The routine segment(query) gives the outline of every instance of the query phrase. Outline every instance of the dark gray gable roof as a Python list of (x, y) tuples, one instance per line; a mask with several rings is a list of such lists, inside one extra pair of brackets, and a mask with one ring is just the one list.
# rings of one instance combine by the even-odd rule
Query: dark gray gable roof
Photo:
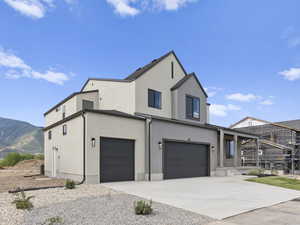
[(171, 89), (171, 91), (178, 89), (180, 87), (188, 80), (192, 77), (194, 77), (197, 83), (207, 98), (208, 96), (206, 92), (202, 86), (195, 73), (190, 73), (192, 74), (189, 74), (184, 77), (175, 84)]
[(69, 100), (70, 99), (77, 95), (82, 94), (96, 92), (98, 92), (98, 90), (90, 90), (92, 91), (79, 92), (75, 92), (70, 95), (69, 96), (58, 103), (46, 112), (44, 113), (44, 117), (45, 116), (55, 109), (56, 108), (58, 107)]
[(300, 120), (292, 120), (288, 121), (276, 122), (276, 124), (284, 125), (292, 128), (300, 130)]
[(137, 70), (123, 80), (135, 81), (133, 80), (135, 80), (141, 76), (146, 72), (152, 68), (164, 59), (170, 55), (173, 54), (178, 62), (180, 66), (184, 72), (186, 74), (187, 74), (184, 68), (180, 62), (174, 51), (173, 50), (171, 51), (157, 59), (154, 59), (153, 61), (146, 65), (137, 69)]

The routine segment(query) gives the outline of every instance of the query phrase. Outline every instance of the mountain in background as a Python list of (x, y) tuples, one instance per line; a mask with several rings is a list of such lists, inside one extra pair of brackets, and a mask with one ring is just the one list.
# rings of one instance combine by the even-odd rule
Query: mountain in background
[(0, 117), (0, 158), (2, 158), (10, 152), (29, 153), (33, 154), (38, 153), (43, 153), (44, 139), (42, 127), (37, 127), (29, 123), (21, 121), (3, 118)]

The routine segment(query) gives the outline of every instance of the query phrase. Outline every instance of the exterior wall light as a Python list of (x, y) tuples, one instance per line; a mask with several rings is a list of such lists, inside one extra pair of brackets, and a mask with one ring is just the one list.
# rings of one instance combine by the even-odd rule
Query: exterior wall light
[(160, 140), (158, 143), (159, 149), (162, 149), (163, 145), (162, 147), (162, 142)]
[(92, 148), (95, 148), (96, 144), (96, 139), (94, 138), (92, 138), (91, 141)]
[(215, 146), (213, 144), (211, 147), (212, 152), (213, 151), (215, 150)]

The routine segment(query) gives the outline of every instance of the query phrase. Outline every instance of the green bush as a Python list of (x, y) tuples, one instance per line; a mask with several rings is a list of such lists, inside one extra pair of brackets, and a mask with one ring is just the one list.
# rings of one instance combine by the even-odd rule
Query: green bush
[(151, 199), (149, 203), (147, 203), (147, 202), (143, 200), (139, 200), (139, 201), (134, 202), (134, 206), (135, 214), (138, 215), (148, 215), (152, 213), (153, 212), (152, 205), (152, 201)]
[(17, 163), (21, 161), (26, 160), (34, 159), (34, 155), (30, 154), (23, 154), (12, 152), (14, 153), (9, 153), (5, 158), (0, 161), (0, 166), (4, 167), (5, 166), (13, 166), (17, 164)]
[(254, 169), (250, 171), (249, 170), (248, 175), (254, 176), (258, 176), (264, 174), (264, 170), (262, 169)]
[(16, 199), (11, 203), (14, 204), (15, 204), (17, 209), (27, 210), (31, 210), (33, 208), (33, 204), (31, 203), (30, 199), (34, 197), (32, 196), (26, 197), (25, 193), (22, 189), (22, 191), (16, 194)]
[(68, 189), (75, 189), (75, 185), (76, 187), (75, 181), (67, 179), (65, 184), (65, 188)]

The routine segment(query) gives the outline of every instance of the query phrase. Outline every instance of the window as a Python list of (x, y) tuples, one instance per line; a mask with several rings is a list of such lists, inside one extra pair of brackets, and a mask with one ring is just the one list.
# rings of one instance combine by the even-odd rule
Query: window
[(173, 80), (174, 76), (174, 64), (175, 63), (171, 62), (171, 77)]
[(62, 108), (62, 118), (65, 119), (66, 112), (66, 108), (65, 104)]
[(161, 109), (161, 92), (156, 91), (154, 90), (148, 89), (148, 106), (154, 108)]
[(67, 135), (67, 125), (65, 125), (67, 124), (63, 125), (62, 129), (63, 127), (63, 135)]
[(200, 99), (196, 97), (188, 96), (186, 96), (186, 117), (189, 119), (195, 119), (199, 120), (200, 118)]
[(94, 104), (93, 101), (83, 100), (82, 103), (82, 107), (83, 111), (85, 109), (93, 109), (94, 108)]
[(54, 110), (57, 112), (60, 111), (60, 107), (58, 107)]
[(52, 131), (48, 131), (48, 140), (51, 140), (52, 138)]
[(234, 157), (235, 152), (235, 148), (234, 141), (232, 140), (226, 140), (225, 143), (226, 147), (225, 145), (226, 151), (226, 158), (229, 159), (235, 158)]

